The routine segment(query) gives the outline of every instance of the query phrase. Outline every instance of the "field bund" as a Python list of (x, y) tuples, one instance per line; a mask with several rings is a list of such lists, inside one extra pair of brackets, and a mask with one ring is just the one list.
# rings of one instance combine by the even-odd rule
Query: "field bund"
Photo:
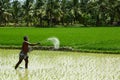
[(98, 54), (88, 53), (90, 54), (85, 53), (71, 52), (53, 51), (42, 51), (36, 50), (29, 53), (29, 69), (27, 70), (24, 69), (24, 60), (20, 66), (21, 68), (16, 69), (18, 70), (14, 70), (14, 67), (18, 60), (18, 55), (20, 51), (21, 50), (7, 50), (1, 49), (0, 52), (0, 80), (119, 80), (120, 78), (120, 55), (114, 54)]

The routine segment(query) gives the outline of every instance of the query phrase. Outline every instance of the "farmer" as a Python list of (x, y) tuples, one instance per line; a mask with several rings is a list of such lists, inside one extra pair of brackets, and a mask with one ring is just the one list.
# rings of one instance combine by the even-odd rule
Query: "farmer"
[(19, 65), (23, 60), (24, 58), (25, 62), (25, 67), (27, 70), (28, 66), (28, 55), (29, 49), (29, 45), (32, 46), (34, 46), (39, 44), (41, 43), (33, 43), (35, 44), (29, 43), (28, 37), (26, 36), (24, 36), (24, 41), (22, 45), (22, 49), (19, 55), (19, 60), (15, 67), (16, 70)]

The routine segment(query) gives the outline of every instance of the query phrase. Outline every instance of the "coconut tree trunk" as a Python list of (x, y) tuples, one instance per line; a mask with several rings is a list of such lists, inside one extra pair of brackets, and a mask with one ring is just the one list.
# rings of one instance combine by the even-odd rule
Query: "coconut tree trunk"
[(40, 15), (39, 21), (41, 21), (39, 23), (41, 28), (43, 26), (42, 21), (42, 16)]

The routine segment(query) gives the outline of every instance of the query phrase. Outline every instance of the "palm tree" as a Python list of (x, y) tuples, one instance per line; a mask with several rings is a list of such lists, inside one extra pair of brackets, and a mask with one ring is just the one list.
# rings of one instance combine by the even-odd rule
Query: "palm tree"
[(17, 0), (16, 0), (12, 2), (12, 14), (13, 20), (15, 24), (15, 27), (17, 23), (18, 23), (21, 11), (21, 3)]
[(23, 11), (24, 17), (23, 17), (26, 23), (26, 26), (29, 26), (30, 22), (32, 22), (33, 10), (33, 4), (34, 0), (26, 0), (23, 5), (22, 7)]
[(65, 22), (65, 21), (64, 17), (65, 19), (66, 9), (67, 1), (66, 0), (62, 0), (61, 3), (61, 7), (62, 13), (61, 22), (63, 26)]
[(79, 0), (73, 0), (73, 4), (74, 16), (74, 23), (76, 22), (78, 15), (77, 17), (78, 11)]
[(7, 23), (9, 20), (11, 15), (10, 10), (11, 12), (10, 7), (10, 0), (0, 0), (0, 25), (3, 24), (7, 25)]
[(120, 15), (119, 17), (120, 9), (120, 3), (119, 5), (120, 1), (118, 0), (109, 0), (107, 1), (106, 2), (106, 3), (108, 11), (107, 11), (109, 19), (108, 23), (111, 25), (114, 23), (112, 22), (119, 22), (120, 20)]
[(55, 0), (53, 3), (52, 16), (52, 23), (55, 25), (59, 24), (59, 23), (61, 19), (62, 15), (61, 4), (60, 6), (61, 1), (59, 0)]
[(119, 5), (120, 1), (117, 0), (115, 3), (115, 7), (114, 8), (116, 17), (115, 15), (115, 19), (117, 23), (117, 25), (120, 25), (120, 14), (119, 16), (120, 12), (120, 3)]
[(53, 25), (52, 21), (53, 17), (54, 5), (54, 0), (48, 0), (46, 4), (47, 4), (46, 9), (46, 13), (48, 26), (52, 26)]
[[(43, 17), (44, 17), (46, 12), (45, 9), (45, 2), (42, 0), (36, 0), (34, 11), (34, 15), (36, 19), (35, 18), (36, 22), (38, 22), (39, 20), (39, 26), (43, 26)], [(37, 23), (37, 24), (38, 24), (38, 23)]]
[(3, 5), (3, 0), (1, 0), (0, 3), (0, 25), (1, 25), (3, 20), (3, 16), (2, 16), (4, 12)]
[(79, 14), (81, 21), (78, 22), (81, 23), (85, 26), (87, 26), (89, 23), (90, 15), (89, 14), (89, 10), (88, 6), (89, 0), (80, 0), (80, 4), (79, 2), (80, 5)]

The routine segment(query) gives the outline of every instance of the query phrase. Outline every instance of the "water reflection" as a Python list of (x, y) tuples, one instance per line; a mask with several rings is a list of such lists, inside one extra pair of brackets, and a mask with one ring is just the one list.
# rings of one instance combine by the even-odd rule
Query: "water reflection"
[(29, 72), (26, 68), (25, 70), (16, 70), (16, 74), (18, 75), (18, 80), (29, 80), (28, 77)]

